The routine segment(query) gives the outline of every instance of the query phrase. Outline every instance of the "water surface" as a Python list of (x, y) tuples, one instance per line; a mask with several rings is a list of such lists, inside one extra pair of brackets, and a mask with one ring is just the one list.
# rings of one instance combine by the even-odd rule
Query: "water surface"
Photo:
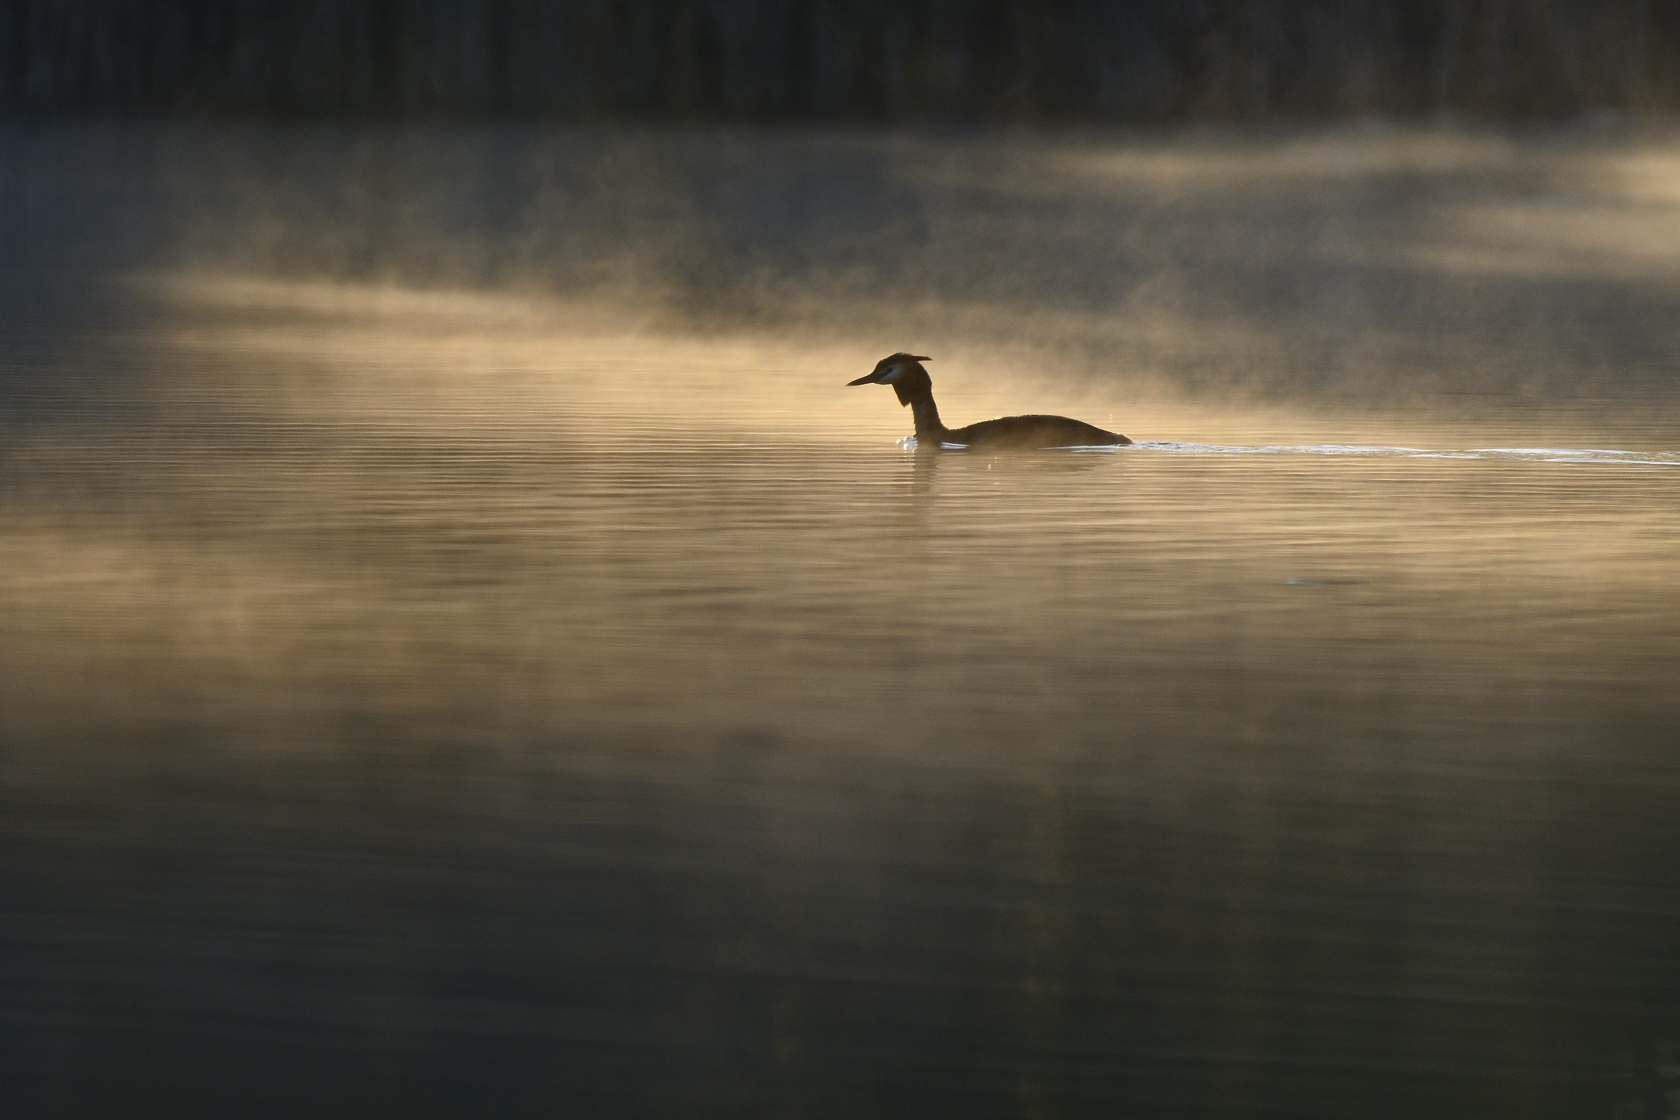
[[(1010, 411), (1068, 412), (1140, 441), (1105, 453), (930, 454), (902, 446), (909, 416), (880, 388), (844, 386), (905, 340), (857, 311), (851, 338), (775, 286), (697, 303), (674, 265), (658, 300), (563, 284), (417, 283), (409, 244), (382, 277), (239, 255), (216, 268), (144, 245), (39, 276), (6, 338), (6, 438), (0, 464), (0, 1050), (8, 1115), (103, 1115), (141, 1100), (244, 1114), (1450, 1116), (1666, 1116), (1680, 1083), (1680, 768), (1680, 442), (1650, 378), (1552, 352), (1592, 393), (1549, 395), (1462, 356), (1464, 377), (1496, 403), (1371, 390), (1369, 365), (1343, 357), (1301, 375), (1332, 399), (1277, 393), (1302, 346), (1273, 350), (1259, 330), (1228, 353), (1262, 366), (1250, 397), (1173, 392), (1157, 374), (1203, 362), (1210, 334), (1164, 327), (1155, 310), (1087, 308), (1062, 323), (1079, 348), (963, 345), (1005, 280), (973, 278), (969, 294), (885, 322), (950, 331), (930, 368), (952, 424)], [(1099, 377), (1108, 315), (1157, 324), (1155, 375)], [(1290, 153), (1265, 148), (1196, 174), (1251, 204)], [(1087, 165), (1152, 183), (1206, 152), (1078, 150)], [(1560, 256), (1575, 287), (1635, 283), (1647, 309), (1670, 297), (1658, 281)], [(184, 223), (173, 207), (92, 189), (88, 212)], [(1395, 171), (1356, 137), (1337, 173), (1375, 194)], [(1395, 158), (1406, 177), (1459, 174), (1469, 156), (1450, 145)], [(800, 293), (853, 282), (832, 252), (819, 275), (778, 263)], [(971, 267), (1002, 220), (978, 202), (968, 212)], [(1660, 330), (1631, 312), (1603, 346), (1639, 349)], [(218, 209), (192, 236), (239, 239), (250, 223)], [(1394, 377), (1420, 359), (1364, 339)], [(978, 192), (960, 147), (940, 168)], [(958, 210), (918, 198), (929, 221), (955, 223)], [(1489, 171), (1476, 206), (1510, 193)], [(1517, 295), (1488, 280), (1482, 312)], [(1339, 239), (1379, 251), (1350, 217)], [(1004, 301), (1018, 325), (1050, 314)]]

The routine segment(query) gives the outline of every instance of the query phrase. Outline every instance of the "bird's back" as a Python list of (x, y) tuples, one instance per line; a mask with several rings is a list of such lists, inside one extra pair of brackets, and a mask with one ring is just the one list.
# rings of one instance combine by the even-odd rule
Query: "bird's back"
[(1131, 442), (1127, 437), (1067, 417), (1044, 415), (1020, 415), (987, 420), (949, 431), (943, 435), (942, 442), (983, 448), (1044, 448), (1086, 446), (1123, 445)]

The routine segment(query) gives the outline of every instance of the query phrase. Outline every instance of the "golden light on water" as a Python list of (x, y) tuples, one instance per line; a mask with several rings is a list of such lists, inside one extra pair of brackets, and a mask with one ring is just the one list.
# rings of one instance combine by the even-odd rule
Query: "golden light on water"
[[(1671, 620), (1640, 605), (1677, 575), (1671, 468), (1597, 464), (1566, 481), (1547, 463), (1377, 457), (1178, 455), (1147, 444), (1411, 447), (1452, 453), (1509, 439), (1509, 430), (1440, 416), (1149, 399), (956, 353), (933, 363), (947, 414), (966, 418), (1033, 407), (1110, 421), (1147, 445), (1075, 462), (954, 456), (936, 464), (894, 446), (908, 419), (887, 392), (843, 386), (878, 355), (865, 349), (758, 333), (685, 335), (613, 309), (527, 295), (176, 275), (153, 284), (171, 302), (173, 322), (152, 335), (159, 414), (150, 435), (97, 444), (56, 435), (24, 463), (45, 488), (89, 470), (117, 472), (119, 501), (15, 508), (5, 543), (14, 721), (131, 721), (149, 707), (225, 712), (369, 702), (392, 712), (496, 703), (502, 721), (771, 722), (792, 730), (839, 715), (861, 729), (876, 718), (849, 705), (884, 684), (879, 663), (824, 651), (843, 619), (866, 648), (930, 624), (946, 634), (945, 658), (1003, 632), (1073, 666), (1132, 656), (1111, 644), (1142, 623), (1183, 654), (1213, 639), (1236, 595), (1290, 658), (1312, 658), (1329, 625), (1287, 580), (1327, 572), (1365, 589), (1337, 592), (1390, 642), (1429, 644), (1426, 599), (1470, 595), (1479, 570), (1498, 570), (1497, 584), (1453, 609), (1498, 620), (1505, 672), (1535, 672), (1558, 656), (1597, 661), (1641, 630), (1658, 645)], [(92, 678), (109, 682), (111, 702), (87, 711), (68, 701)], [(1588, 632), (1550, 600), (1560, 594), (1595, 604)], [(824, 663), (821, 679), (784, 671), (787, 657)], [(919, 587), (917, 605), (898, 602), (906, 578)]]

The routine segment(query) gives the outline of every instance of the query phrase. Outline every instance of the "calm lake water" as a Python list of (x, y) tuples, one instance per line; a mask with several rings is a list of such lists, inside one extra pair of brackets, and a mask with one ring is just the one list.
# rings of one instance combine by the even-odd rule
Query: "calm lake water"
[[(0, 1106), (6, 1116), (224, 1115), (1680, 1117), (1680, 431), (1673, 380), (1680, 338), (1680, 139), (1644, 130), (1481, 136), (1411, 131), (1149, 136), (598, 133), (533, 130), (294, 131), (88, 127), (3, 133), (0, 397)], [(844, 386), (895, 349), (926, 353), (948, 424), (1029, 410), (1072, 414), (1140, 441), (1112, 452), (926, 453), (889, 391)]]

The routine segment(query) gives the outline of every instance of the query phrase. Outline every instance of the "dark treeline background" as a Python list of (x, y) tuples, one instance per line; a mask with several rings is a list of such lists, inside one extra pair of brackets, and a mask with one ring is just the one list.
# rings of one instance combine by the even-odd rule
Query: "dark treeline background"
[(1664, 110), (1680, 106), (1680, 4), (1672, 0), (495, 0), (0, 0), (0, 111), (9, 114), (202, 112), (306, 117), (545, 116), (564, 118), (887, 119), (919, 117), (1156, 120), (1380, 113), (1563, 114), (1599, 109)]

